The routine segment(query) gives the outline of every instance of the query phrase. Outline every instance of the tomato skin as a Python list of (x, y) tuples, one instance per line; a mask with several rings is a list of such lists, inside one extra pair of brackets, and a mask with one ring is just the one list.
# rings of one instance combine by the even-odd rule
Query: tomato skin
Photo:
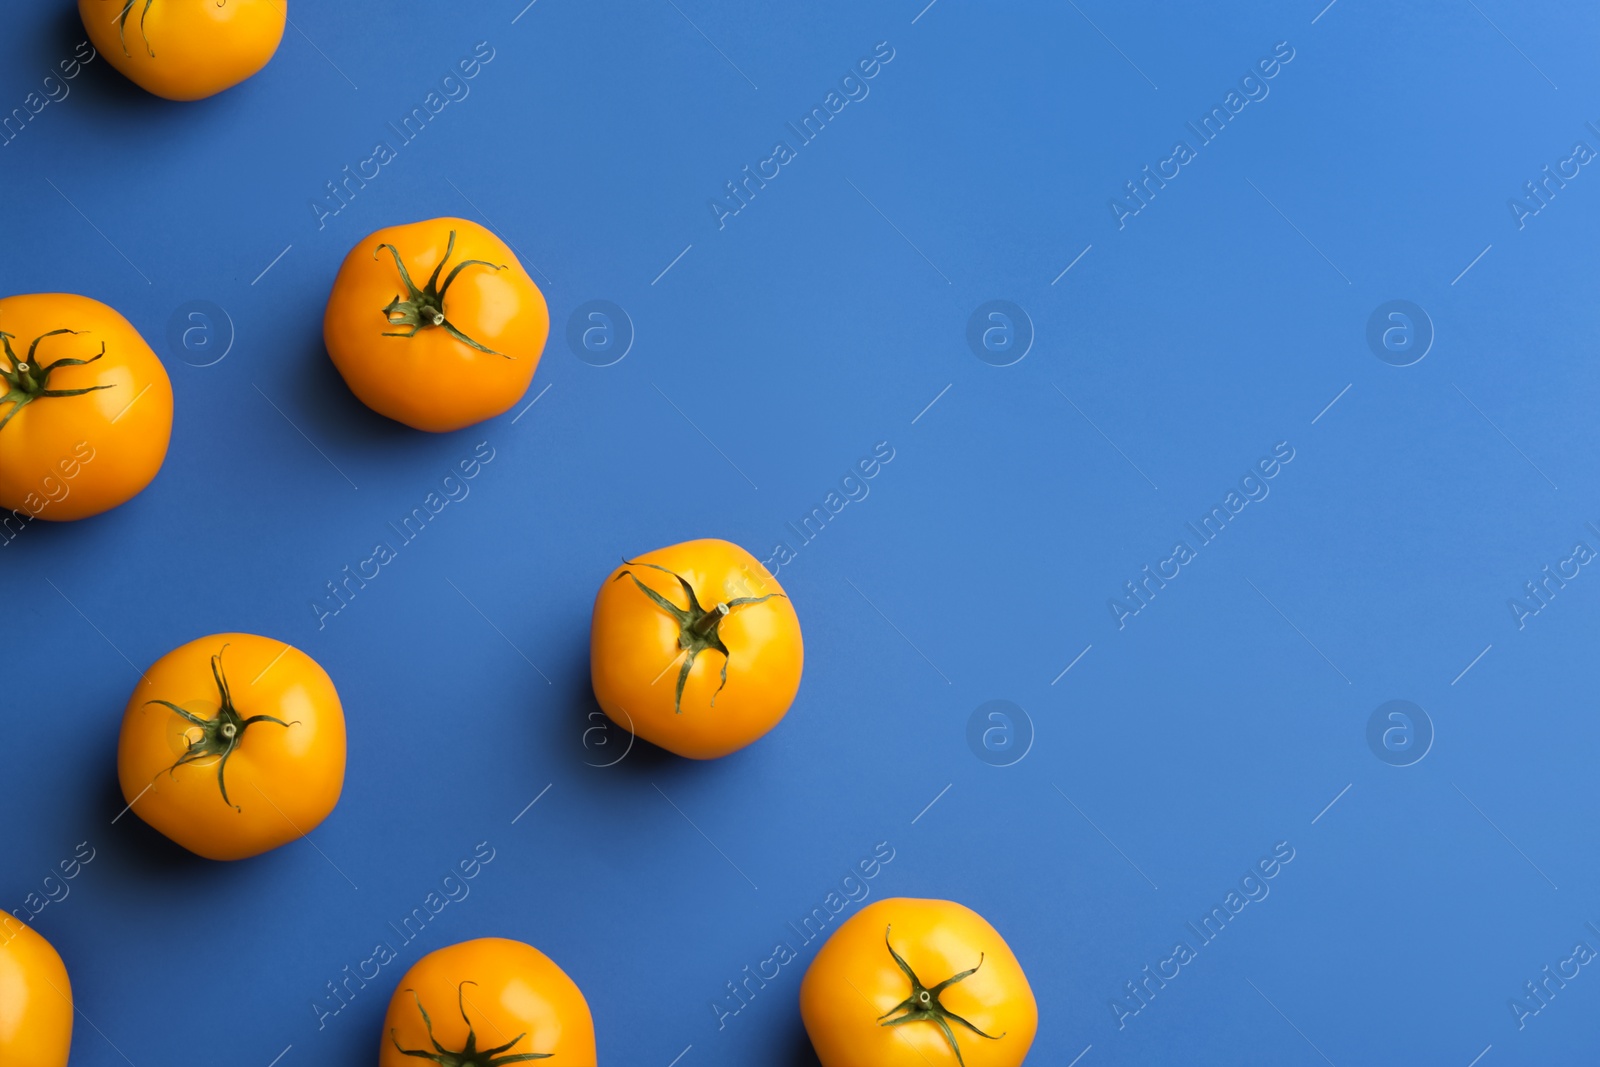
[[(90, 298), (72, 294), (34, 294), (0, 299), (0, 330), (11, 336), (7, 343), (18, 360), (26, 362), (34, 340), (41, 338), (34, 359), (43, 366), (62, 358), (90, 359), (105, 345), (105, 355), (83, 366), (61, 366), (50, 372), (45, 385), (52, 390), (74, 390), (110, 386), (76, 396), (36, 398), (18, 410), (0, 430), (0, 509), (54, 521), (69, 521), (96, 515), (123, 504), (143, 490), (161, 469), (170, 440), (173, 414), (173, 390), (163, 365), (134, 327), (114, 309)], [(60, 328), (76, 330), (78, 335), (43, 336)], [(10, 359), (0, 355), (0, 370), (10, 370)], [(14, 408), (0, 405), (0, 420)], [(0, 396), (10, 387), (0, 379)]]
[(9, 914), (0, 914), (0, 1063), (8, 1067), (67, 1067), (74, 1013), (70, 981), (63, 961), (52, 945), (39, 934)]
[[(718, 758), (749, 745), (773, 729), (788, 711), (798, 691), (803, 667), (803, 642), (798, 618), (782, 587), (748, 551), (723, 539), (700, 539), (649, 552), (614, 570), (601, 585), (594, 605), (591, 628), (591, 679), (597, 702), (612, 722), (677, 755), (697, 759)], [(663, 566), (688, 581), (703, 609), (741, 597), (776, 595), (761, 602), (734, 606), (717, 626), (730, 657), (710, 649), (696, 655), (679, 706), (674, 694), (681, 665), (680, 624), (634, 585), (630, 574), (682, 609), (688, 600), (677, 580), (644, 564)], [(724, 662), (727, 670), (727, 683), (718, 694)]]
[(251, 77), (265, 66), (278, 49), (288, 17), (285, 0), (155, 0), (146, 8), (146, 0), (136, 0), (124, 25), (120, 16), (129, 0), (78, 0), (79, 12), (92, 44), (119, 72), (152, 94), (176, 101), (192, 101), (215, 95)]
[[(135, 688), (124, 714), (118, 750), (118, 774), (125, 800), (144, 821), (189, 851), (214, 860), (236, 860), (258, 855), (310, 833), (332, 812), (342, 791), (346, 759), (345, 721), (337, 692), (325, 671), (305, 653), (274, 639), (229, 632), (202, 638), (179, 647), (154, 664)], [(267, 714), (291, 725), (262, 721), (246, 726), (238, 735), (219, 784), (217, 758), (174, 766), (203, 730), (155, 700), (169, 701), (206, 720), (219, 715), (220, 699), (211, 659), (218, 656), (236, 710), (244, 718)]]
[(464, 1049), (468, 1040), (470, 1020), (478, 1051), (503, 1045), (522, 1034), (522, 1039), (501, 1055), (541, 1053), (550, 1057), (529, 1061), (545, 1067), (597, 1067), (596, 1039), (590, 1009), (580, 989), (562, 969), (540, 951), (525, 943), (503, 938), (482, 938), (444, 947), (422, 958), (402, 977), (385, 1014), (378, 1067), (411, 1067), (418, 1058), (406, 1056), (395, 1046), (436, 1052), (418, 1006), (419, 1000), (431, 1020), (432, 1038), (454, 1053)]
[(951, 1022), (965, 1067), (1021, 1067), (1035, 1036), (1038, 1018), (1036, 1001), (1022, 968), (1001, 935), (982, 917), (962, 905), (944, 900), (889, 898), (867, 906), (836, 929), (818, 953), (801, 982), (801, 1017), (823, 1067), (956, 1067), (957, 1059), (938, 1024), (929, 1020), (884, 1027), (880, 1020), (909, 997), (911, 984), (888, 950), (886, 938), (927, 988), (976, 966), (976, 972), (946, 988), (938, 997), (943, 1006), (997, 1039), (987, 1039)]
[[(528, 390), (548, 336), (550, 315), (543, 295), (506, 243), (490, 231), (467, 219), (441, 218), (381, 229), (358, 243), (346, 257), (336, 278), (325, 313), (324, 336), (329, 355), (353, 393), (374, 411), (419, 430), (448, 433), (507, 412)], [(394, 248), (415, 286), (424, 287), (437, 266), (444, 264), (437, 281), (442, 288), (459, 265), (476, 260), (504, 268), (470, 265), (457, 274), (443, 295), (442, 310), (449, 324), (491, 352), (475, 349), (437, 325), (420, 326), (412, 336), (385, 336), (407, 332), (413, 327), (392, 322), (384, 309), (410, 295), (392, 253), (382, 245)]]

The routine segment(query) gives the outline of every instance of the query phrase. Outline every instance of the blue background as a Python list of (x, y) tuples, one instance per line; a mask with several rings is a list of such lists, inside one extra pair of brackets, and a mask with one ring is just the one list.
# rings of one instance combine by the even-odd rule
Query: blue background
[[(122, 310), (167, 359), (178, 402), (171, 456), (152, 488), (118, 512), (70, 526), (33, 525), (2, 549), (9, 611), (0, 776), (0, 904), (16, 909), (83, 840), (96, 857), (34, 921), (69, 963), (80, 1009), (73, 1063), (354, 1064), (375, 1054), (384, 1005), (405, 968), (434, 947), (489, 934), (536, 943), (584, 988), (607, 1064), (811, 1064), (796, 995), (815, 943), (721, 1028), (711, 1005), (882, 841), (895, 851), (870, 893), (957, 898), (991, 919), (1021, 958), (1040, 1003), (1035, 1064), (1583, 1064), (1600, 1049), (1600, 975), (1587, 966), (1521, 1028), (1507, 1002), (1600, 925), (1595, 655), (1600, 579), (1586, 567), (1521, 628), (1507, 603), (1600, 525), (1593, 253), (1600, 183), (1587, 166), (1520, 228), (1507, 202), (1600, 121), (1593, 6), (1492, 1), (1203, 4), (819, 2), (774, 11), (720, 0), (488, 0), (461, 6), (352, 0), (291, 6), (294, 27), (263, 74), (212, 100), (181, 106), (143, 95), (99, 58), (0, 152), (3, 291), (83, 291)], [(763, 557), (880, 440), (895, 458), (780, 574), (806, 628), (807, 673), (791, 715), (759, 745), (710, 765), (636, 746), (596, 728), (585, 646), (593, 590), (619, 557), (697, 536), (726, 536)], [(181, 642), (234, 628), (288, 640), (326, 665), (347, 705), (351, 756), (342, 803), (309, 840), (237, 865), (198, 861), (121, 811), (113, 764), (119, 715), (140, 670)], [(347, 393), (321, 348), (321, 309), (340, 258), (376, 227), (449, 213), (489, 222), (517, 248), (551, 302), (553, 331), (524, 412), (445, 437), (414, 433), (371, 414)], [(1281, 441), (1295, 451), (1269, 488), (1121, 629), (1108, 604)], [(895, 59), (723, 229), (707, 204), (883, 40)], [(1296, 851), (1269, 888), (1122, 1028), (1110, 1004), (1281, 840)], [(496, 458), (396, 561), (321, 629), (311, 603), (484, 440)], [(321, 1030), (312, 1004), (483, 840), (496, 851), (471, 888)], [(481, 42), (495, 59), (323, 229), (309, 205)], [(1122, 229), (1109, 204), (1283, 40), (1295, 58)], [(12, 3), (0, 108), (19, 107), (84, 37), (70, 3)], [(573, 309), (598, 298), (625, 308), (637, 337), (621, 363), (593, 367), (566, 343)], [(1419, 704), (1437, 736), (1420, 763), (1396, 768), (1367, 745), (1368, 718), (1392, 698)], [(1037, 337), (1020, 363), (993, 367), (965, 341), (973, 309), (996, 298), (1023, 308)], [(1394, 298), (1421, 305), (1435, 335), (1425, 359), (1396, 368), (1367, 344), (1368, 317)], [(993, 698), (1021, 706), (997, 754), (968, 746), (968, 719)], [(197, 299), (225, 310), (183, 348), (168, 328)]]

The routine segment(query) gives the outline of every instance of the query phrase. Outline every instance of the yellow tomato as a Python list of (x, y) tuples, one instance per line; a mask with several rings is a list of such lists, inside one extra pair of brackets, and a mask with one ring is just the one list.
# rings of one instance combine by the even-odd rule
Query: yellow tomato
[(417, 429), (434, 432), (457, 430), (506, 412), (526, 393), (542, 353), (549, 329), (548, 309), (543, 295), (506, 244), (488, 229), (465, 219), (442, 218), (379, 230), (355, 246), (339, 269), (325, 313), (324, 338), (330, 357), (354, 394), (374, 411)]
[(1036, 1034), (1038, 1017), (1034, 995), (1019, 962), (999, 933), (982, 916), (959, 904), (942, 900), (891, 898), (868, 905), (838, 928), (821, 948), (801, 983), (802, 1020), (823, 1067), (1021, 1067)]
[(596, 1067), (596, 1041), (590, 1009), (580, 989), (560, 967), (534, 947), (510, 939), (484, 938), (452, 945), (425, 956), (405, 974), (389, 1004), (380, 1049), (379, 1067), (404, 1067), (420, 1057), (445, 1067), (493, 1067), (535, 1060), (545, 1067)]
[(153, 665), (135, 689), (124, 715), (118, 751), (119, 780), (126, 801), (143, 820), (188, 850), (210, 859), (231, 860), (257, 855), (308, 834), (332, 812), (342, 790), (346, 759), (345, 721), (338, 695), (328, 674), (306, 654), (277, 640), (232, 632), (203, 638), (176, 649)]
[(683, 757), (714, 759), (745, 747), (769, 732), (786, 714), (798, 692), (803, 664), (803, 644), (798, 618), (782, 587), (748, 551), (727, 541), (703, 538), (647, 553), (611, 572), (596, 596), (591, 628), (591, 678), (597, 702), (614, 723)]
[(122, 504), (143, 490), (154, 478), (165, 459), (172, 429), (173, 393), (164, 366), (130, 323), (112, 308), (90, 298), (68, 294), (37, 294), (0, 299), (0, 507), (20, 515), (64, 521), (95, 515)]
[(78, 0), (79, 12), (92, 43), (123, 75), (153, 94), (173, 100), (188, 101), (208, 97), (236, 85), (260, 71), (274, 55), (282, 39), (287, 19), (286, 0)]
[(74, 1012), (69, 976), (59, 954), (43, 937), (10, 915), (0, 913), (0, 1063), (8, 1067), (67, 1067)]

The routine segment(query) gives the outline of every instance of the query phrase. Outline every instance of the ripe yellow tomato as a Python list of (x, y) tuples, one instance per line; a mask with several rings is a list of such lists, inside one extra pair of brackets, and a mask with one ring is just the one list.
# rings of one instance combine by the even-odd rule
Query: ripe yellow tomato
[(325, 671), (305, 653), (274, 639), (231, 632), (203, 638), (175, 649), (152, 666), (135, 689), (124, 714), (118, 750), (119, 780), (126, 801), (145, 822), (192, 852), (211, 859), (230, 860), (255, 856), (310, 833), (334, 808), (342, 790), (346, 759), (345, 721), (337, 692)]
[(379, 1067), (405, 1067), (418, 1057), (448, 1067), (493, 1067), (535, 1060), (545, 1067), (596, 1067), (596, 1040), (590, 1009), (580, 989), (560, 967), (534, 947), (507, 938), (484, 938), (448, 946), (423, 957), (404, 975), (388, 1006), (380, 1048)]
[(802, 1020), (823, 1067), (1021, 1067), (1036, 1034), (1038, 1017), (1035, 998), (1020, 964), (1000, 934), (982, 916), (959, 904), (944, 900), (891, 898), (868, 905), (838, 928), (821, 948), (801, 983)]
[(12, 916), (0, 912), (0, 1063), (8, 1067), (67, 1067), (74, 1011), (68, 974), (60, 956), (47, 940)]
[(324, 337), (331, 358), (353, 393), (374, 411), (415, 428), (436, 433), (459, 429), (506, 412), (528, 391), (550, 329), (545, 298), (509, 247), (488, 229), (465, 219), (442, 218), (379, 230), (354, 247), (339, 270), (325, 314)]
[(591, 678), (597, 702), (612, 721), (640, 737), (680, 755), (697, 759), (717, 758), (747, 746), (769, 732), (788, 711), (799, 689), (803, 663), (803, 644), (798, 617), (781, 586), (752, 555), (739, 546), (717, 539), (700, 539), (649, 552), (616, 568), (601, 586), (594, 605), (591, 630)]
[(172, 100), (188, 101), (208, 97), (240, 83), (260, 71), (274, 55), (282, 39), (287, 19), (286, 0), (78, 0), (79, 11), (92, 44), (126, 77), (153, 94)]
[(173, 397), (170, 381), (159, 359), (129, 322), (115, 310), (90, 298), (68, 294), (36, 294), (0, 299), (0, 509), (48, 520), (73, 520), (98, 514), (130, 500), (151, 482), (164, 462), (172, 429)]

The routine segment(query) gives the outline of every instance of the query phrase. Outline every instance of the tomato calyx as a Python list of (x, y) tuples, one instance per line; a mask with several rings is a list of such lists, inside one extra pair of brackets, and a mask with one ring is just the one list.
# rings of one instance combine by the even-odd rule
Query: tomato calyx
[(63, 357), (47, 364), (38, 363), (36, 356), (40, 343), (48, 337), (82, 332), (64, 328), (47, 332), (32, 340), (25, 358), (19, 359), (11, 345), (14, 335), (0, 331), (0, 347), (10, 366), (0, 365), (0, 377), (9, 389), (0, 398), (0, 405), (8, 403), (12, 406), (0, 418), (1, 431), (21, 409), (38, 399), (75, 396), (112, 387), (107, 385), (71, 390), (57, 390), (48, 388), (48, 380), (52, 372), (62, 366), (82, 366), (95, 362), (105, 355), (105, 344), (101, 344), (99, 353), (87, 359)]
[(508, 359), (513, 358), (485, 346), (469, 337), (448, 320), (444, 311), (444, 301), (449, 288), (465, 268), (480, 265), (498, 271), (506, 269), (505, 265), (497, 265), (481, 260), (467, 260), (457, 264), (446, 277), (443, 284), (439, 284), (440, 274), (453, 253), (457, 232), (451, 230), (446, 253), (436, 266), (425, 287), (419, 289), (414, 283), (397, 249), (388, 243), (379, 244), (374, 256), (386, 249), (391, 252), (407, 292), (406, 299), (398, 295), (382, 310), (390, 325), (410, 327), (405, 332), (385, 332), (384, 336), (411, 338), (421, 329), (441, 326), (450, 336), (474, 349)]
[(406, 1049), (399, 1044), (394, 1028), (390, 1030), (391, 1040), (398, 1051), (407, 1056), (425, 1059), (444, 1067), (503, 1067), (508, 1064), (548, 1058), (554, 1054), (526, 1053), (503, 1055), (526, 1037), (526, 1032), (500, 1046), (479, 1050), (474, 1026), (466, 1013), (464, 987), (468, 984), (478, 984), (469, 980), (458, 984), (458, 1008), (469, 1029), (466, 1046), (458, 1052), (447, 1049), (434, 1038), (430, 1018), (415, 989), (409, 989), (423, 1018), (430, 1042), (436, 1051)]
[(225, 780), (225, 770), (228, 760), (241, 742), (247, 729), (256, 723), (267, 722), (286, 727), (299, 723), (287, 723), (273, 716), (257, 715), (245, 719), (234, 706), (230, 687), (221, 664), (222, 653), (227, 649), (225, 644), (222, 650), (211, 658), (212, 673), (219, 691), (220, 706), (216, 716), (206, 720), (170, 701), (155, 699), (146, 702), (164, 707), (200, 729), (201, 737), (197, 740), (184, 735), (188, 746), (182, 756), (164, 772), (170, 776), (181, 766), (211, 758), (219, 758), (217, 769), (218, 784), (223, 800), (238, 811), (243, 809), (230, 801)]
[[(128, 50), (125, 37), (126, 25), (132, 11), (138, 0), (124, 0), (124, 5), (117, 18), (119, 30), (119, 36), (126, 55), (131, 55)], [(144, 38), (147, 50), (152, 58), (156, 56), (145, 32), (145, 19), (155, 0), (145, 0), (140, 16), (139, 24), (141, 33)]]
[(696, 658), (701, 652), (716, 651), (723, 656), (721, 681), (711, 700), (712, 707), (727, 681), (727, 666), (730, 654), (719, 633), (720, 623), (734, 608), (762, 602), (785, 594), (776, 593), (755, 597), (739, 597), (718, 603), (709, 611), (702, 607), (693, 588), (686, 579), (667, 568), (651, 563), (638, 563), (624, 559), (625, 566), (643, 566), (668, 574), (678, 581), (688, 600), (688, 608), (680, 608), (663, 596), (647, 586), (625, 569), (612, 580), (619, 581), (626, 576), (660, 608), (672, 616), (680, 627), (679, 648), (686, 653), (677, 679), (675, 697), (675, 713), (681, 714), (682, 694)]
[(886, 926), (885, 942), (891, 956), (911, 983), (911, 993), (907, 999), (879, 1017), (880, 1026), (891, 1027), (918, 1022), (933, 1022), (941, 1029), (959, 1065), (964, 1066), (959, 1044), (949, 1022), (955, 1023), (986, 1039), (997, 1040), (1007, 1035), (990, 1035), (942, 1005), (939, 998), (946, 989), (972, 975), (981, 967), (984, 957), (981, 953), (978, 965), (957, 974), (931, 987), (925, 987), (907, 962), (897, 953), (889, 939), (891, 926)]

